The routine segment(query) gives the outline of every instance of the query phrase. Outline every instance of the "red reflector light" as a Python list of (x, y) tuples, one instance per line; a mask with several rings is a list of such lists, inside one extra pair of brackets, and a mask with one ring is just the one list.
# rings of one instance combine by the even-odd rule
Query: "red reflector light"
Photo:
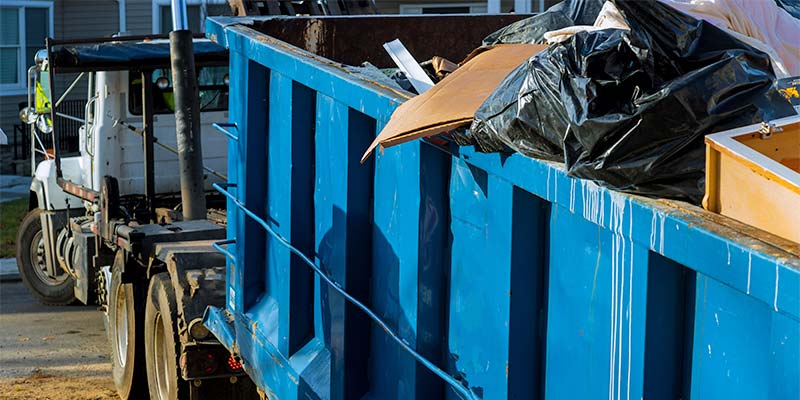
[(227, 360), (227, 365), (229, 370), (233, 372), (237, 372), (242, 371), (243, 367), (241, 363), (235, 359), (233, 355), (230, 355)]

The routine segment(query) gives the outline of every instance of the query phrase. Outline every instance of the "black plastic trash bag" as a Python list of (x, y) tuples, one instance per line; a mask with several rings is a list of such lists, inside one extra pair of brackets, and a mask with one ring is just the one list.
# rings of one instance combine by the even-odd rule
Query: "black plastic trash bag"
[(563, 161), (563, 138), (569, 121), (560, 96), (560, 75), (559, 66), (549, 54), (554, 53), (552, 47), (537, 56), (533, 57), (509, 74), (479, 108), (476, 112), (470, 129), (462, 134), (452, 135), (458, 145), (474, 145), (479, 152), (519, 152), (531, 157), (556, 161)]
[(569, 175), (595, 180), (619, 190), (652, 196), (683, 199), (699, 205), (704, 191), (705, 156), (703, 139), (706, 134), (794, 114), (794, 110), (774, 87), (774, 76), (769, 57), (708, 23), (695, 19), (654, 0), (615, 0), (616, 4), (631, 27), (630, 31), (612, 29), (579, 33), (563, 43), (552, 46), (512, 72), (478, 110), (470, 131), (457, 140), (463, 144), (475, 144), (480, 151), (516, 151), (532, 157), (564, 160)]
[(505, 43), (526, 43), (533, 44), (546, 42), (543, 36), (546, 32), (576, 25), (592, 25), (600, 12), (605, 0), (566, 0), (552, 6), (544, 12), (529, 18), (515, 22), (487, 36), (483, 41), (483, 45), (489, 45)]

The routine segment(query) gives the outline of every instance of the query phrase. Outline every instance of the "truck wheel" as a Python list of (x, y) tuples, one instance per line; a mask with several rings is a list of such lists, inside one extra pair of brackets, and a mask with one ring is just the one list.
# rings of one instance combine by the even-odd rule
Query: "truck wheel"
[(17, 263), (21, 279), (31, 294), (42, 303), (49, 305), (66, 305), (74, 302), (74, 283), (72, 277), (60, 268), (56, 269), (55, 274), (48, 273), (45, 258), (45, 246), (40, 217), (42, 210), (37, 208), (32, 210), (24, 217), (18, 230), (16, 244)]
[(188, 399), (189, 393), (189, 383), (181, 378), (178, 358), (180, 341), (177, 332), (177, 308), (174, 291), (171, 286), (168, 273), (164, 272), (156, 275), (152, 278), (145, 311), (145, 348), (148, 384), (150, 391), (150, 398), (154, 400), (169, 400)]
[(143, 342), (144, 294), (143, 285), (131, 283), (122, 283), (122, 270), (125, 260), (120, 251), (116, 256), (112, 270), (111, 281), (108, 299), (108, 312), (107, 333), (111, 346), (112, 372), (115, 385), (119, 396), (122, 400), (147, 398), (147, 393), (145, 374), (145, 361), (141, 347)]

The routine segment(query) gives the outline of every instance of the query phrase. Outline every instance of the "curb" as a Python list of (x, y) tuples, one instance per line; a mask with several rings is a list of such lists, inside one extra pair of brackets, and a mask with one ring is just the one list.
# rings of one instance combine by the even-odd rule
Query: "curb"
[(10, 282), (17, 281), (21, 280), (18, 270), (16, 260), (15, 258), (5, 258), (0, 260), (0, 282)]

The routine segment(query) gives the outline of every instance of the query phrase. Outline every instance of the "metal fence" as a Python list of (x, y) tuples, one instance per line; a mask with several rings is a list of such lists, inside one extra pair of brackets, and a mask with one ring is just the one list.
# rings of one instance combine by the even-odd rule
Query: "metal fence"
[[(55, 120), (59, 130), (58, 137), (58, 149), (63, 156), (73, 155), (79, 153), (79, 134), (80, 128), (83, 124), (81, 122), (59, 116)], [(31, 126), (26, 124), (21, 123), (13, 125), (13, 133), (9, 144), (13, 149), (13, 156), (14, 160), (26, 160), (30, 159), (31, 138), (30, 133)], [(82, 99), (65, 100), (59, 105), (58, 109), (59, 113), (82, 119), (84, 119), (86, 100)], [(39, 136), (46, 148), (52, 147), (52, 136), (40, 132)], [(18, 104), (20, 110), (27, 106), (27, 103), (22, 102)]]

